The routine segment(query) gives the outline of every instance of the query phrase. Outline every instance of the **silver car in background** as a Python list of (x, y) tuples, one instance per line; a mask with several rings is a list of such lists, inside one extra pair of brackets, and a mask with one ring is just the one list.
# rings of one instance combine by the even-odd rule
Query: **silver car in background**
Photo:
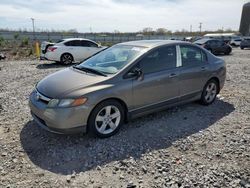
[(57, 72), (48, 76), (39, 82), (33, 92), (31, 93), (29, 103), (32, 115), (37, 123), (44, 128), (55, 133), (66, 133), (89, 132), (100, 137), (108, 137), (116, 133), (120, 128), (124, 121), (172, 106), (198, 100), (205, 105), (213, 103), (224, 84), (226, 75), (225, 62), (199, 46), (185, 42), (177, 41), (155, 40), (145, 41), (135, 41), (118, 44), (99, 53), (80, 64)]

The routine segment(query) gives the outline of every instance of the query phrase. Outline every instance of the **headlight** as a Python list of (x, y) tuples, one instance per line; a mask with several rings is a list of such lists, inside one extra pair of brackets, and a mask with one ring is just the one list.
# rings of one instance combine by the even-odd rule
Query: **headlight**
[(48, 107), (56, 107), (58, 105), (59, 101), (58, 99), (51, 99), (48, 104)]
[(49, 104), (48, 102), (48, 107), (69, 107), (82, 105), (86, 103), (87, 99), (88, 98), (79, 98), (77, 99), (54, 99), (50, 100)]

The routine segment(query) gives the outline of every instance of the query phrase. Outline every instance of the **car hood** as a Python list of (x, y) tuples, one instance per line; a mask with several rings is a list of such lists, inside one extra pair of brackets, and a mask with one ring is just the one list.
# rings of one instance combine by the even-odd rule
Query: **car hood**
[(50, 98), (57, 98), (59, 99), (74, 91), (80, 89), (78, 90), (83, 89), (97, 84), (108, 79), (108, 77), (101, 76), (90, 73), (83, 72), (75, 69), (71, 67), (54, 73), (48, 76), (43, 79), (37, 84), (36, 89), (42, 94)]

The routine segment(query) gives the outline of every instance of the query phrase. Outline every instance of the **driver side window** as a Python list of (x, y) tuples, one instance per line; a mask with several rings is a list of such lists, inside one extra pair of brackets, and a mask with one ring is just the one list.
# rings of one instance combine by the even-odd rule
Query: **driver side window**
[(140, 62), (140, 66), (144, 74), (147, 74), (161, 71), (174, 68), (176, 67), (176, 46), (164, 46), (154, 50), (144, 57)]

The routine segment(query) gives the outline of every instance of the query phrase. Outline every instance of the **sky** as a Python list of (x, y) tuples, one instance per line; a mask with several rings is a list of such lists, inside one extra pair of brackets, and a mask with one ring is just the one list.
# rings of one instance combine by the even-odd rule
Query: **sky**
[(192, 24), (192, 31), (199, 31), (199, 23), (202, 23), (202, 30), (209, 30), (226, 29), (230, 28), (238, 31), (240, 22), (242, 7), (244, 3), (249, 2), (249, 0), (71, 0), (10, 0), (0, 0), (0, 28), (19, 29), (23, 29), (32, 30), (32, 25), (31, 18), (35, 18), (35, 28), (45, 30), (64, 30), (75, 29), (79, 32), (112, 32), (115, 30), (122, 32), (136, 32), (148, 27), (155, 29), (160, 28), (165, 28), (172, 31), (185, 29), (189, 31)]

